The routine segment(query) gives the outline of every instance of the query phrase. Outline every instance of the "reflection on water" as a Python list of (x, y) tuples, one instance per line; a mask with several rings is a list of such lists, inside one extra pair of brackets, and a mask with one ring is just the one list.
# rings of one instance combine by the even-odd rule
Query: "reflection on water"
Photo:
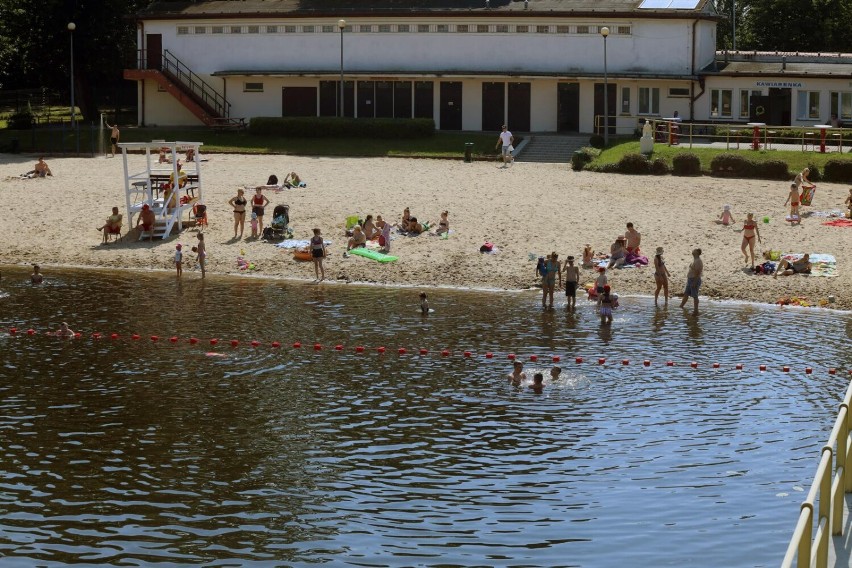
[[(429, 293), (434, 313), (421, 318), (416, 290), (300, 285), (246, 278), (177, 281), (170, 275), (59, 271), (38, 289), (24, 283), (25, 271), (4, 268), (0, 292), (0, 327), (51, 329), (64, 320), (83, 332), (121, 333), (122, 340), (67, 340), (0, 334), (0, 472), (0, 554), (15, 565), (182, 564), (261, 566), (316, 563), (334, 565), (712, 566), (777, 564), (790, 536), (800, 503), (845, 384), (837, 375), (753, 371), (758, 364), (849, 368), (850, 316), (809, 311), (705, 303), (698, 319), (673, 306), (655, 309), (649, 300), (623, 299), (612, 326), (602, 328), (590, 306), (581, 300), (576, 313), (541, 311), (538, 294), (475, 294), (440, 290)], [(539, 394), (506, 382), (506, 353), (540, 354), (524, 371), (550, 373), (550, 353), (562, 354), (562, 377)], [(250, 348), (250, 340), (323, 343), (324, 350)], [(663, 366), (666, 360), (703, 362), (699, 369)], [(802, 350), (802, 329), (820, 340)], [(423, 358), (409, 353), (423, 347), (433, 353)], [(467, 348), (479, 356), (468, 360), (458, 355)], [(750, 371), (728, 370), (741, 361)], [(708, 368), (716, 360), (727, 369)]]

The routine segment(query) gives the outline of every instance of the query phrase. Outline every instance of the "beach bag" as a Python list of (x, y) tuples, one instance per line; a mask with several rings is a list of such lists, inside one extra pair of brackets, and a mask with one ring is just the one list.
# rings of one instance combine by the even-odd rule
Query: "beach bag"
[(381, 246), (379, 247), (383, 247), (385, 246), (387, 241), (383, 235), (380, 235), (378, 238), (378, 244)]
[(483, 253), (492, 252), (494, 247), (493, 243), (486, 241), (480, 248), (480, 252)]

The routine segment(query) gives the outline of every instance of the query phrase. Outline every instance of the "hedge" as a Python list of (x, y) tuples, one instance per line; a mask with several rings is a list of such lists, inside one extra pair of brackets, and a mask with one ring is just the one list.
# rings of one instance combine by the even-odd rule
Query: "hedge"
[(828, 160), (825, 165), (822, 177), (827, 181), (843, 183), (852, 182), (852, 161), (848, 160)]
[(792, 178), (786, 163), (779, 160), (769, 160), (762, 162), (756, 162), (735, 154), (720, 154), (713, 158), (710, 165), (711, 175), (722, 177), (755, 178), (781, 180), (787, 180)]
[(700, 158), (696, 154), (690, 153), (681, 153), (674, 156), (672, 160), (672, 174), (678, 176), (697, 176), (702, 175)]
[(381, 139), (424, 138), (432, 136), (435, 131), (434, 119), (350, 118), (326, 117), (252, 117), (249, 128), (252, 134), (301, 138), (364, 138)]
[(599, 151), (589, 147), (583, 147), (573, 153), (571, 161), (573, 171), (580, 171), (598, 155), (601, 153)]

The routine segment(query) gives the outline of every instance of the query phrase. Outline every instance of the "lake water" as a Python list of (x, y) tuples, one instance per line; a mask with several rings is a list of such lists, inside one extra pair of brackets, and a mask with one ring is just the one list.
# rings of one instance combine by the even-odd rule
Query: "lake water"
[[(538, 294), (429, 291), (434, 312), (425, 318), (418, 313), (418, 290), (287, 283), (247, 278), (209, 278), (205, 283), (189, 272), (179, 284), (171, 274), (50, 270), (44, 287), (29, 286), (24, 268), (5, 268), (0, 286), (0, 553), (4, 567), (53, 565), (362, 566), (767, 566), (780, 562), (846, 385), (852, 320), (849, 314), (706, 302), (698, 320), (675, 307), (656, 311), (649, 300), (624, 298), (611, 329), (602, 329), (590, 305), (581, 299), (577, 315), (540, 311)], [(525, 370), (549, 370), (553, 353), (562, 356), (563, 376), (540, 394), (507, 383), (508, 353), (541, 356)], [(54, 329), (64, 320), (85, 335), (76, 341), (8, 333), (8, 327)], [(89, 338), (94, 332), (122, 334), (119, 340)]]

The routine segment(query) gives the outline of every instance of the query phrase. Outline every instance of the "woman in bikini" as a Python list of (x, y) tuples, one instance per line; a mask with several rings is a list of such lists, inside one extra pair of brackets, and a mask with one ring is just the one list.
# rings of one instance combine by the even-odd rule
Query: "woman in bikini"
[(243, 237), (247, 201), (244, 195), (244, 190), (241, 188), (237, 190), (237, 195), (231, 198), (228, 203), (233, 207), (234, 219), (234, 238), (237, 238), (237, 231), (239, 228), (239, 238)]
[(373, 220), (373, 215), (370, 214), (366, 216), (362, 229), (368, 241), (378, 237), (380, 231), (376, 227)]
[[(562, 285), (562, 279), (561, 268), (558, 259), (558, 254), (553, 252), (548, 257), (545, 263), (545, 268), (542, 278), (542, 290), (543, 294), (542, 301), (542, 307), (546, 307), (553, 308), (554, 295), (557, 279), (560, 289)], [(549, 307), (546, 302), (549, 297)]]
[(443, 235), (444, 233), (448, 233), (449, 229), (448, 212), (446, 210), (441, 213), (441, 217), (436, 232), (437, 235)]
[(670, 275), (663, 258), (663, 247), (657, 247), (654, 259), (654, 267), (655, 269), (654, 276), (656, 284), (656, 290), (654, 295), (655, 299), (655, 304), (657, 304), (659, 294), (662, 288), (664, 295), (664, 302), (667, 306), (669, 296), (668, 285), (668, 279)]
[(263, 219), (265, 206), (269, 204), (268, 198), (262, 194), (262, 188), (257, 186), (255, 195), (252, 199), (252, 212), (256, 214), (259, 228), (258, 231), (259, 236), (263, 234)]
[(751, 268), (754, 269), (755, 257), (755, 236), (759, 242), (762, 242), (757, 223), (754, 219), (754, 214), (748, 212), (747, 219), (743, 221), (743, 238), (741, 248), (741, 250), (744, 255), (746, 264), (749, 262), (749, 253), (746, 252), (746, 247), (749, 248), (751, 259)]

